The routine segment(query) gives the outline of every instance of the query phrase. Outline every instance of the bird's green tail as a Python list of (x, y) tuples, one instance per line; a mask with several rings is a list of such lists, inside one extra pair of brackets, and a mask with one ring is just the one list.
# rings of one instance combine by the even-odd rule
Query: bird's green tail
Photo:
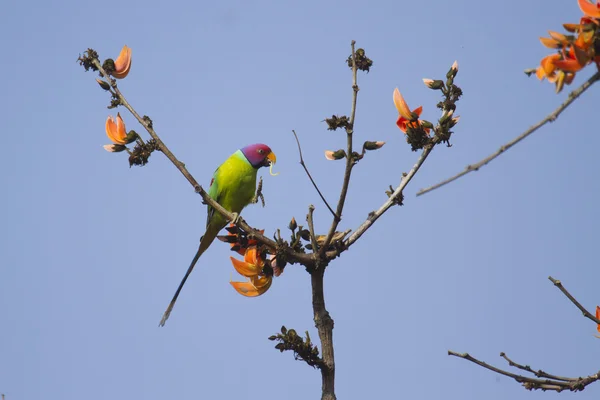
[(185, 275), (182, 280), (169, 305), (164, 313), (162, 318), (158, 326), (164, 326), (167, 319), (168, 319), (177, 299), (186, 281), (194, 268), (194, 267), (201, 255), (205, 252), (216, 237), (220, 229), (214, 229), (209, 225), (205, 234), (200, 241), (199, 247)]

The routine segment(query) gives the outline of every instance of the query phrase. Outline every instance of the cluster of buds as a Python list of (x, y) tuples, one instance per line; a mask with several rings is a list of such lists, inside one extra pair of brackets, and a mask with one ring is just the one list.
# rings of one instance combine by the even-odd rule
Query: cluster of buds
[[(355, 51), (354, 56), (354, 61), (358, 70), (364, 71), (368, 73), (373, 65), (373, 61), (367, 57), (364, 49), (360, 48)], [(352, 70), (353, 67), (353, 58), (351, 54), (346, 61), (348, 65)]]
[(293, 351), (296, 360), (303, 360), (309, 365), (315, 368), (321, 368), (323, 365), (323, 360), (320, 358), (317, 346), (313, 345), (308, 331), (307, 330), (305, 339), (298, 335), (294, 329), (287, 329), (284, 325), (281, 328), (281, 333), (278, 333), (269, 337), (269, 340), (278, 342), (275, 346), (280, 352), (289, 351)]
[[(365, 155), (366, 151), (370, 151), (377, 150), (381, 148), (385, 145), (385, 141), (365, 141), (363, 145), (361, 153), (353, 152), (352, 157), (353, 162), (355, 163), (361, 160)], [(343, 159), (347, 157), (346, 150), (341, 149), (335, 151), (329, 150), (324, 151), (325, 159), (334, 161)]]
[[(270, 288), (274, 276), (278, 276), (282, 273), (283, 269), (277, 265), (277, 259), (275, 255), (270, 254), (268, 249), (261, 245), (255, 240), (250, 238), (241, 231), (235, 225), (231, 224), (227, 229), (229, 235), (217, 236), (218, 239), (231, 245), (231, 250), (245, 257), (243, 261), (230, 256), (234, 269), (248, 280), (243, 282), (233, 281), (229, 282), (235, 290), (240, 294), (247, 297), (256, 297), (262, 295)], [(262, 230), (258, 233), (263, 234)]]
[(569, 34), (567, 35), (552, 31), (549, 31), (550, 38), (540, 38), (542, 44), (549, 48), (556, 49), (557, 53), (546, 56), (541, 60), (540, 65), (535, 71), (537, 78), (541, 80), (545, 78), (550, 82), (555, 84), (557, 94), (561, 91), (565, 84), (571, 84), (576, 73), (591, 63), (595, 63), (600, 69), (600, 56), (596, 55), (596, 48), (600, 47), (599, 33), (600, 29), (600, 1), (578, 0), (579, 6), (584, 15), (580, 20), (579, 24), (567, 23), (562, 25)]
[(442, 102), (438, 103), (437, 107), (441, 109), (443, 114), (440, 118), (436, 127), (429, 121), (420, 119), (423, 109), (422, 105), (412, 110), (411, 110), (397, 87), (393, 93), (393, 101), (399, 115), (396, 124), (401, 131), (406, 135), (406, 141), (410, 144), (413, 151), (421, 149), (430, 144), (433, 138), (431, 133), (432, 129), (441, 142), (448, 142), (451, 133), (450, 129), (458, 123), (460, 118), (459, 116), (453, 116), (455, 108), (455, 104), (459, 99), (462, 94), (461, 89), (453, 83), (458, 71), (458, 63), (455, 61), (446, 75), (446, 81), (441, 80), (423, 79), (424, 84), (429, 88), (433, 90), (440, 90), (446, 99)]

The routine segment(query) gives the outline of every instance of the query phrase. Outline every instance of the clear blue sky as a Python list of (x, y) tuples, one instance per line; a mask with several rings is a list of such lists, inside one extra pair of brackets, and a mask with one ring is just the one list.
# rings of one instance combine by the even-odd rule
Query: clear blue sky
[[(447, 350), (464, 351), (504, 367), (498, 352), (558, 375), (579, 376), (599, 371), (600, 341), (592, 336), (596, 330), (546, 278), (557, 277), (591, 310), (598, 304), (598, 151), (600, 140), (595, 123), (600, 94), (595, 86), (557, 120), (484, 169), (438, 191), (416, 199), (414, 193), (490, 153), (561, 104), (569, 91), (556, 96), (551, 85), (526, 77), (522, 70), (536, 65), (547, 52), (537, 38), (581, 17), (575, 0), (537, 2), (407, 1), (281, 2), (275, 1), (173, 2), (126, 1), (111, 3), (37, 0), (5, 3), (0, 17), (3, 135), (0, 181), (3, 216), (0, 245), (0, 388), (7, 400), (186, 399), (215, 398), (307, 399), (320, 397), (320, 373), (273, 349), (267, 338), (283, 325), (317, 336), (312, 319), (309, 276), (302, 268), (290, 266), (262, 298), (248, 299), (237, 295), (228, 283), (233, 273), (227, 246), (215, 244), (200, 261), (165, 328), (156, 326), (193, 254), (205, 223), (205, 208), (181, 174), (158, 153), (145, 168), (128, 168), (125, 155), (104, 152), (107, 96), (75, 61), (79, 53), (92, 46), (103, 58), (116, 56), (124, 43), (133, 48), (132, 72), (119, 86), (139, 113), (150, 115), (160, 136), (206, 188), (214, 169), (235, 150), (248, 143), (265, 142), (277, 153), (279, 177), (265, 176), (266, 209), (253, 205), (243, 213), (248, 222), (271, 233), (294, 217), (303, 222), (310, 202), (316, 205), (317, 231), (326, 232), (330, 218), (300, 166), (291, 129), (299, 133), (307, 162), (328, 199), (336, 200), (344, 165), (324, 160), (323, 150), (343, 147), (343, 134), (325, 131), (324, 117), (350, 112), (351, 76), (344, 62), (354, 38), (375, 62), (370, 75), (361, 74), (355, 140), (384, 140), (388, 144), (357, 165), (341, 228), (355, 228), (386, 199), (384, 190), (417, 160), (397, 128), (391, 91), (398, 86), (411, 107), (423, 104), (425, 118), (436, 119), (437, 93), (426, 89), (420, 79), (442, 77), (455, 59), (461, 64), (457, 83), (465, 90), (457, 112), (462, 117), (452, 141), (453, 148), (438, 147), (406, 191), (405, 206), (389, 211), (346, 256), (331, 263), (326, 278), (326, 304), (334, 319), (338, 398), (501, 399), (553, 398), (554, 394), (528, 393), (515, 382), (445, 354)], [(578, 394), (577, 399), (598, 399), (599, 383)], [(142, 130), (127, 112), (121, 111), (129, 129)], [(581, 84), (592, 72), (591, 68), (576, 78), (574, 85)]]

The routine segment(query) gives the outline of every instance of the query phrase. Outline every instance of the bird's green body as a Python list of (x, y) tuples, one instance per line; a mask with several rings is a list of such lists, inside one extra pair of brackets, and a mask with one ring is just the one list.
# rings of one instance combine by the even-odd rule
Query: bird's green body
[[(213, 175), (208, 193), (210, 197), (230, 212), (238, 214), (254, 199), (255, 193), (258, 168), (275, 162), (275, 157), (267, 145), (253, 145), (237, 151), (217, 168)], [(206, 231), (202, 238), (197, 252), (189, 268), (166, 311), (160, 323), (161, 327), (166, 322), (181, 290), (197, 261), (212, 243), (218, 234), (227, 224), (228, 220), (209, 205), (207, 218)]]
[[(239, 214), (243, 208), (250, 204), (254, 197), (256, 188), (257, 169), (252, 166), (239, 149), (233, 154), (214, 172), (211, 184), (208, 192), (209, 196), (226, 209), (231, 212)], [(208, 205), (207, 230), (207, 234), (215, 230), (219, 231), (228, 223), (220, 213), (215, 213), (212, 207)], [(210, 241), (216, 237), (216, 233)]]

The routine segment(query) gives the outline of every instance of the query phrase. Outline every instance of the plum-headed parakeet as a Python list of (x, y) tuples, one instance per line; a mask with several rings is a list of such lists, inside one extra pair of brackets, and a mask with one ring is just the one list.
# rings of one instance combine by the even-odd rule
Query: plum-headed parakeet
[[(276, 161), (276, 156), (266, 144), (254, 144), (245, 147), (235, 152), (222, 164), (215, 170), (208, 192), (209, 196), (230, 212), (239, 214), (245, 206), (251, 203), (255, 195), (257, 171), (261, 167), (272, 166)], [(206, 250), (214, 240), (221, 229), (227, 225), (228, 220), (209, 205), (208, 212), (206, 230), (200, 241), (199, 247), (188, 269), (161, 320), (160, 326), (164, 326), (172, 310), (181, 290), (199, 258)]]

